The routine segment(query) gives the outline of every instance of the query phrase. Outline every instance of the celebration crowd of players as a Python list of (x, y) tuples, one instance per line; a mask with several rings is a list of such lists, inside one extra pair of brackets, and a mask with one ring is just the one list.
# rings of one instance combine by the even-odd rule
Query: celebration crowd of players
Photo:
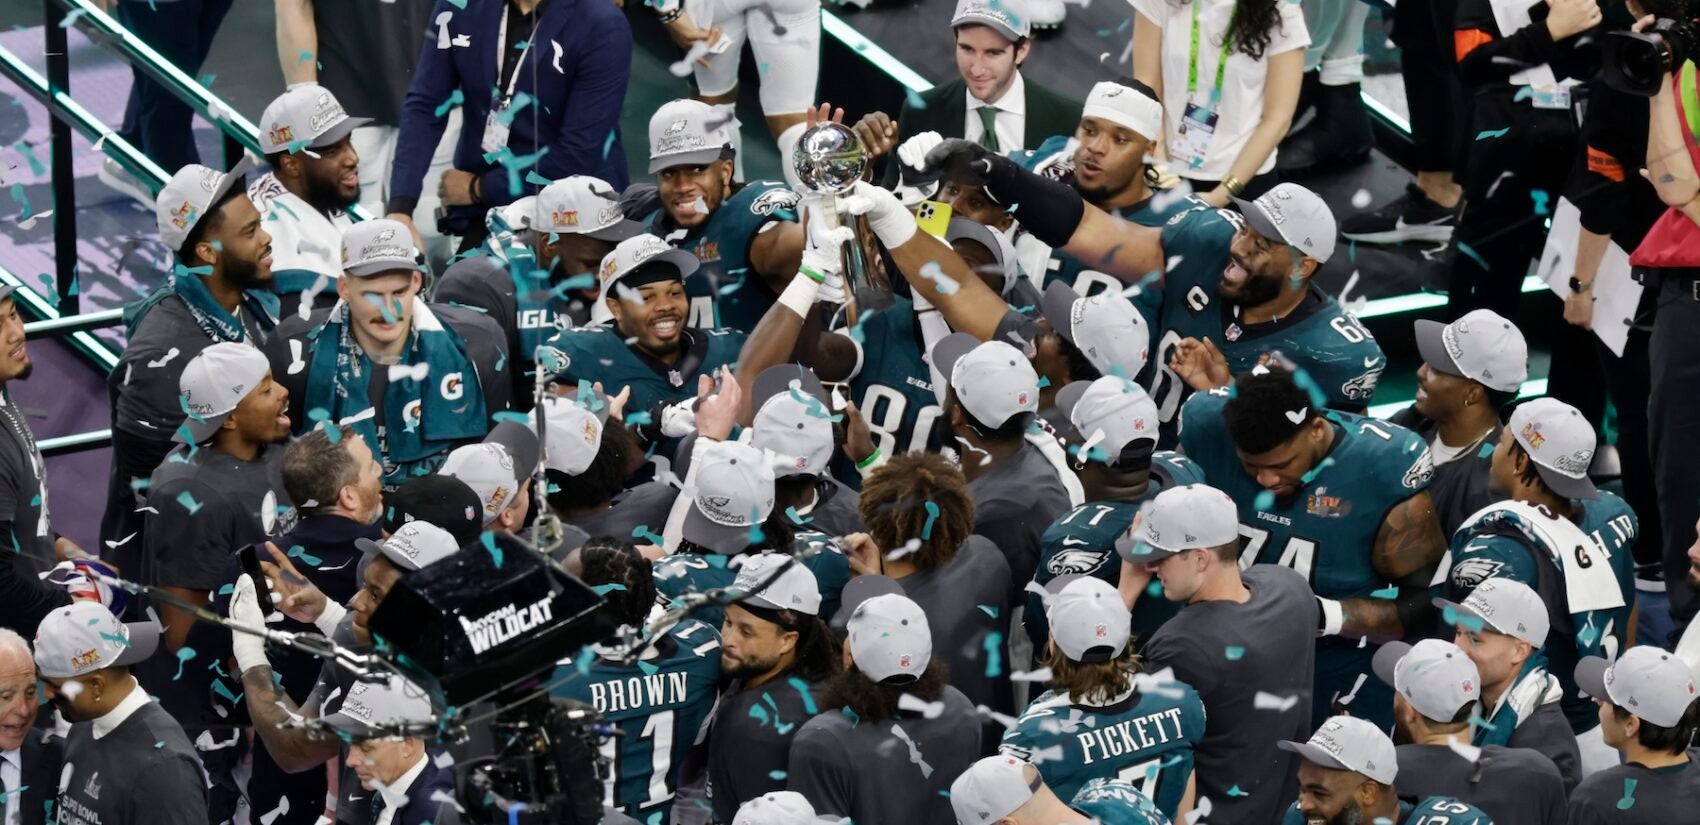
[[(154, 201), (173, 274), (126, 315), (129, 343), (113, 376), (114, 464), (99, 561), (52, 531), (35, 441), (5, 403), (6, 528), (16, 548), (0, 634), (0, 770), (6, 823), (442, 823), (460, 821), (452, 765), (491, 747), (388, 736), (373, 726), (432, 715), (422, 688), (400, 679), (374, 684), (193, 617), (187, 605), (370, 648), (369, 618), (405, 576), (547, 517), (562, 525), (547, 554), (600, 593), (615, 623), (658, 635), (635, 664), (603, 644), (557, 664), (551, 693), (590, 705), (619, 732), (603, 744), (605, 822), (680, 823), (1396, 823), (1677, 823), (1700, 810), (1694, 634), (1637, 640), (1636, 511), (1589, 478), (1599, 440), (1587, 414), (1552, 397), (1513, 403), (1529, 375), (1529, 348), (1489, 274), (1458, 281), (1490, 298), (1461, 304), (1450, 322), (1415, 321), (1417, 401), (1387, 421), (1365, 416), (1388, 362), (1374, 336), (1312, 277), (1339, 249), (1340, 221), (1317, 193), (1273, 174), (1275, 132), (1241, 121), (1296, 93), (1306, 19), (1259, 2), (1194, 2), (1186, 91), (1163, 53), (1186, 16), (1136, 0), (1135, 79), (1098, 81), (1082, 105), (1019, 79), (1032, 25), (1013, 2), (961, 0), (951, 21), (963, 82), (850, 125), (878, 167), (829, 207), (788, 168), (788, 182), (745, 181), (739, 171), (735, 57), (747, 37), (761, 61), (820, 47), (815, 4), (653, 3), (697, 65), (700, 98), (669, 101), (648, 122), (648, 179), (631, 184), (577, 173), (486, 198), (503, 174), (444, 178), (443, 199), (489, 213), (446, 269), (433, 273), (410, 213), (354, 222), (343, 212), (360, 198), (355, 117), (323, 85), (292, 85), (258, 119), (268, 171), (183, 166)], [(1552, 0), (1545, 26), (1459, 0), (1459, 54), (1512, 44), (1566, 72), (1560, 46), (1600, 16), (1592, 1)], [(761, 84), (768, 127), (786, 156), (808, 128), (843, 116), (811, 101), (815, 68)], [(483, 150), (507, 150), (522, 52), (500, 58)], [(1210, 25), (1256, 42), (1243, 56), (1216, 43), (1215, 93), (1198, 94), (1199, 5)], [(21, 325), (8, 288), (0, 296), (0, 379), (29, 377)], [(503, 36), (540, 32), (549, 3), (471, 1), (500, 7)], [(136, 599), (85, 574), (103, 564), (172, 598)], [(275, 605), (261, 605), (235, 551), (257, 547)], [(668, 627), (649, 620), (690, 594), (730, 593)], [(1484, 251), (1493, 262), (1539, 253), (1500, 238)], [(396, 168), (420, 166), (404, 117)], [(874, 289), (843, 263), (859, 243)], [(289, 723), (306, 716), (336, 724), (340, 737)], [(456, 2), (434, 24), (452, 49)], [(1700, 549), (1681, 583), (1700, 587)]]

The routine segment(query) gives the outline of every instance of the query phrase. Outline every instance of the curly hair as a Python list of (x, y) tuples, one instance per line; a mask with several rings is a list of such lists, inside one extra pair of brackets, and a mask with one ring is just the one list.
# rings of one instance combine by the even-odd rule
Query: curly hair
[[(961, 470), (938, 453), (906, 452), (893, 456), (864, 480), (858, 511), (876, 545), (888, 551), (905, 546), (910, 540), (920, 540), (920, 547), (907, 558), (923, 571), (933, 570), (948, 564), (973, 532), (974, 504)], [(935, 517), (927, 504), (937, 508)]]
[[(1233, 49), (1255, 60), (1262, 60), (1277, 27), (1284, 29), (1280, 13), (1280, 0), (1237, 0), (1230, 24), (1229, 35)], [(1177, 7), (1200, 0), (1172, 0)]]
[(582, 581), (588, 586), (619, 585), (602, 595), (607, 609), (619, 624), (640, 626), (658, 597), (650, 562), (644, 558), (630, 541), (614, 537), (602, 536), (590, 539), (578, 551), (583, 570)]
[[(1238, 449), (1253, 455), (1266, 453), (1288, 442), (1320, 414), (1307, 392), (1300, 387), (1293, 373), (1282, 367), (1270, 365), (1266, 371), (1242, 373), (1234, 378), (1234, 392), (1224, 406), (1223, 417), (1231, 440)], [(1302, 412), (1301, 420), (1295, 424), (1288, 414), (1294, 411)]]
[(906, 693), (928, 702), (940, 701), (948, 682), (946, 666), (936, 658), (930, 661), (917, 681), (902, 683), (878, 683), (856, 668), (852, 667), (832, 678), (826, 685), (825, 706), (843, 708), (854, 714), (863, 724), (897, 718), (899, 701)]

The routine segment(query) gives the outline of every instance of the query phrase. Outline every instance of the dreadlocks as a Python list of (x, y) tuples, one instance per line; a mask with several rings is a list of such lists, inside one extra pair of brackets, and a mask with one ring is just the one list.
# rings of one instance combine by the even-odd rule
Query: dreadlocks
[(909, 452), (896, 455), (872, 473), (864, 482), (859, 505), (860, 514), (876, 544), (887, 552), (903, 547), (913, 539), (921, 544), (908, 558), (922, 570), (933, 570), (947, 564), (973, 531), (974, 507), (962, 471), (938, 453)]
[(582, 581), (593, 587), (612, 584), (621, 586), (602, 594), (611, 615), (622, 625), (641, 626), (651, 608), (657, 601), (657, 593), (650, 564), (631, 542), (613, 537), (597, 537), (589, 540), (579, 551), (579, 559), (583, 568)]

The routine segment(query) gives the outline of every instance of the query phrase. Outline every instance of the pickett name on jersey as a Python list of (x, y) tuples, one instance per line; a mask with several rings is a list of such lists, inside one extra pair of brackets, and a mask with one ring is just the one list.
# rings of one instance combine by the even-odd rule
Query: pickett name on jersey
[[(1147, 749), (1183, 737), (1181, 726), (1181, 708), (1172, 708), (1167, 710), (1123, 721), (1102, 729), (1075, 733), (1082, 748), (1085, 764), (1092, 764), (1098, 759), (1120, 757), (1138, 750)], [(1151, 734), (1151, 729), (1155, 729), (1156, 739)], [(1098, 756), (1093, 755), (1095, 748)]]
[(686, 701), (688, 688), (688, 674), (684, 672), (666, 672), (593, 683), (589, 685), (593, 705), (602, 713), (613, 713), (664, 705), (680, 704)]

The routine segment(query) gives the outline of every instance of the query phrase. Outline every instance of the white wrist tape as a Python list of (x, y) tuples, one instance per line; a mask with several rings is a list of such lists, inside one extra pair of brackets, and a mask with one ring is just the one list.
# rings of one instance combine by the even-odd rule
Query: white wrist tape
[(1323, 626), (1319, 632), (1319, 636), (1338, 636), (1342, 630), (1344, 620), (1342, 603), (1336, 600), (1320, 597), (1316, 597), (1322, 610)]
[(345, 616), (347, 612), (343, 605), (327, 598), (325, 609), (314, 622), (315, 627), (328, 638), (332, 636), (335, 630)]
[(810, 308), (814, 303), (822, 284), (804, 274), (798, 272), (778, 297), (777, 302), (806, 319)]

